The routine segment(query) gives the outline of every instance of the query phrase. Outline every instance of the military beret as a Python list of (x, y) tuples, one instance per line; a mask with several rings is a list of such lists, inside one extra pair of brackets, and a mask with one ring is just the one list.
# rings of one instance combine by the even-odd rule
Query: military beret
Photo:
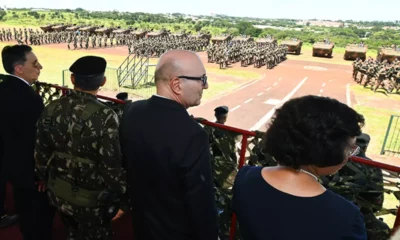
[(128, 101), (128, 93), (126, 92), (120, 92), (122, 93), (118, 93), (116, 96), (117, 99), (126, 101), (127, 99)]
[(227, 106), (220, 106), (214, 109), (214, 110), (216, 114), (227, 114), (229, 110)]
[(106, 67), (107, 63), (105, 59), (101, 57), (93, 56), (86, 56), (80, 58), (73, 63), (69, 69), (72, 73), (85, 76), (96, 75), (104, 74)]
[(357, 145), (363, 145), (361, 146), (359, 147), (367, 146), (369, 144), (370, 140), (370, 136), (368, 134), (362, 133), (361, 135), (357, 137), (356, 142)]

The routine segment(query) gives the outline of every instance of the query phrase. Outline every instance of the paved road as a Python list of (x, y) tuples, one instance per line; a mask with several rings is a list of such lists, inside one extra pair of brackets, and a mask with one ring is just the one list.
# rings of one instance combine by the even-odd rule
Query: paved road
[(265, 126), (268, 121), (274, 114), (274, 109), (290, 99), (310, 94), (315, 95), (333, 97), (346, 104), (355, 98), (346, 96), (347, 92), (347, 85), (351, 83), (351, 67), (339, 65), (307, 62), (291, 60), (288, 60), (271, 70), (265, 69), (264, 74), (262, 78), (251, 82), (228, 94), (204, 103), (197, 107), (189, 109), (189, 113), (197, 117), (203, 117), (209, 120), (214, 120), (213, 109), (218, 106), (225, 105), (229, 107), (230, 111), (229, 117), (226, 124), (240, 128), (254, 130), (265, 130)]

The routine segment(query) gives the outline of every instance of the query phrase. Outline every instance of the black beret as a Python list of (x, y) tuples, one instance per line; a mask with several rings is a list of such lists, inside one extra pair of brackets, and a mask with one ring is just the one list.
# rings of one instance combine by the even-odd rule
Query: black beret
[(117, 99), (126, 101), (127, 99), (128, 101), (128, 93), (126, 92), (120, 92), (122, 93), (118, 93), (116, 96)]
[(356, 142), (356, 144), (360, 146), (361, 147), (363, 147), (368, 146), (368, 145), (370, 141), (370, 136), (368, 134), (362, 133), (361, 135), (357, 137)]
[(107, 63), (105, 59), (101, 57), (93, 56), (86, 56), (80, 58), (73, 63), (69, 69), (72, 73), (79, 75), (85, 76), (96, 75), (104, 74), (106, 67)]
[(220, 106), (214, 109), (214, 110), (216, 114), (227, 114), (229, 110), (227, 106)]

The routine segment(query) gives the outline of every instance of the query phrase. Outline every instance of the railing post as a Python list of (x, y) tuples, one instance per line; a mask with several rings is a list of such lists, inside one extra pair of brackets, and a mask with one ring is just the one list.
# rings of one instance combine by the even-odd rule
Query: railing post
[(389, 136), (390, 130), (394, 115), (391, 115), (389, 123), (387, 129), (384, 140), (381, 151), (381, 153), (379, 154), (384, 155), (385, 151), (385, 148), (388, 136)]

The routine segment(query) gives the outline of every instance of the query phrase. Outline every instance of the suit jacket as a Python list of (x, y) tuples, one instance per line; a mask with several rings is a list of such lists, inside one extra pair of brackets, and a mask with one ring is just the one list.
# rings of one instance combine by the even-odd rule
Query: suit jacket
[(3, 152), (3, 156), (0, 162), (2, 166), (0, 176), (11, 182), (16, 187), (30, 188), (34, 186), (34, 150), (36, 131), (36, 123), (42, 112), (44, 107), (42, 98), (35, 92), (31, 86), (19, 79), (13, 76), (0, 74), (0, 107), (1, 111), (0, 124), (0, 152)]
[(125, 111), (121, 121), (120, 132), (123, 158), (128, 174), (128, 187), (132, 205), (134, 234), (136, 240), (216, 240), (218, 236), (217, 217), (211, 167), (211, 158), (209, 150), (208, 136), (201, 126), (192, 119), (184, 107), (175, 101), (156, 96), (154, 96), (147, 100), (133, 102)]

